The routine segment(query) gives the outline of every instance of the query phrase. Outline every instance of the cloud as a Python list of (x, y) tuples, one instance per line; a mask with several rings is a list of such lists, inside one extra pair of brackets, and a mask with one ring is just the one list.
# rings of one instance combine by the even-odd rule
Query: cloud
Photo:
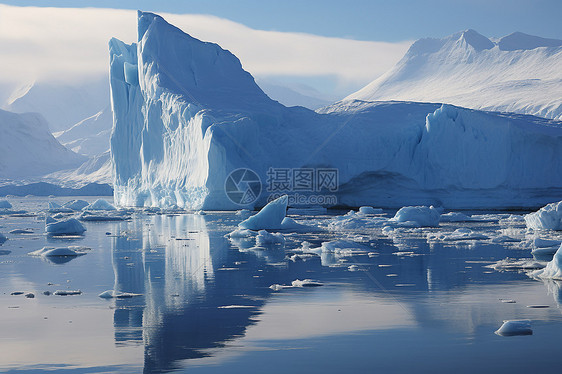
[[(128, 10), (85, 8), (53, 8), (21, 7), (0, 5), (0, 81), (54, 80), (68, 82), (83, 80), (106, 74), (108, 70), (108, 41), (112, 36), (129, 43), (136, 41), (136, 12)], [(304, 77), (331, 76), (346, 84), (367, 83), (393, 66), (404, 54), (411, 42), (392, 43), (364, 41), (318, 36), (309, 34), (256, 30), (235, 22), (209, 15), (169, 14), (161, 13), (164, 18), (196, 38), (217, 43), (240, 58), (244, 68), (257, 77), (280, 76)]]

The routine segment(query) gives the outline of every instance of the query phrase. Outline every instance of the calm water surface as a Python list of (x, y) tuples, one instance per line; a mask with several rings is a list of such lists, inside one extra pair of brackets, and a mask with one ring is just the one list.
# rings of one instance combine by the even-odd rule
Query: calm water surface
[[(555, 373), (562, 364), (559, 342), (562, 335), (561, 291), (557, 285), (536, 281), (519, 272), (496, 272), (484, 266), (506, 257), (530, 257), (529, 250), (482, 242), (448, 244), (427, 242), (420, 234), (395, 240), (368, 232), (354, 232), (374, 254), (337, 258), (333, 255), (293, 262), (286, 257), (305, 240), (315, 244), (342, 237), (341, 233), (328, 232), (287, 235), (286, 245), (257, 249), (245, 241), (231, 242), (224, 235), (234, 230), (241, 218), (231, 213), (162, 215), (137, 213), (127, 222), (86, 222), (87, 232), (80, 238), (48, 238), (43, 235), (45, 221), (40, 217), (0, 216), (0, 231), (10, 238), (0, 248), (0, 371), (10, 373), (142, 373), (370, 373), (374, 372), (457, 373)], [(48, 246), (80, 245), (91, 248), (88, 254), (68, 261), (55, 263), (26, 253)], [(532, 319), (533, 336), (503, 337), (493, 334), (506, 319)], [(12, 198), (13, 208), (34, 211), (46, 208), (49, 198)], [(289, 288), (276, 293), (268, 287), (273, 284), (290, 284), (293, 280), (307, 278), (321, 281), (325, 286), (312, 288)], [(106, 300), (97, 296), (107, 289), (143, 294), (135, 298)], [(45, 296), (43, 291), (82, 290), (81, 296)], [(498, 230), (498, 222), (468, 224), (472, 230)], [(7, 234), (15, 228), (33, 229), (34, 234)], [(15, 291), (33, 292), (34, 299), (11, 295)], [(415, 252), (413, 256), (396, 255), (401, 251)], [(526, 306), (538, 304), (550, 306), (538, 309)], [(450, 231), (461, 224), (444, 224)], [(502, 303), (499, 299), (513, 299), (517, 303)], [(354, 263), (359, 271), (347, 270)], [(53, 201), (63, 202), (69, 199), (57, 198)]]

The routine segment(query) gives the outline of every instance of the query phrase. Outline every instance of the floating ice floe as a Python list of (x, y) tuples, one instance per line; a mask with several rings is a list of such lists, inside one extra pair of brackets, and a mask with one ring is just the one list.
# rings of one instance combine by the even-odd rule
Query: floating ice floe
[(61, 206), (70, 209), (74, 211), (80, 211), (90, 204), (87, 201), (83, 200), (71, 200)]
[(430, 233), (426, 236), (428, 240), (449, 241), (477, 240), (484, 240), (488, 239), (488, 236), (479, 233), (474, 231), (467, 228), (459, 228), (452, 232), (446, 232)]
[(375, 208), (371, 206), (361, 206), (359, 209), (359, 213), (365, 215), (372, 215), (381, 214), (383, 213), (383, 209), (377, 208)]
[(534, 277), (557, 280), (562, 280), (562, 244), (554, 255), (553, 259), (542, 269), (535, 271), (530, 274), (533, 278)]
[(403, 223), (412, 222), (414, 226), (429, 227), (437, 227), (439, 224), (440, 216), (440, 212), (432, 206), (429, 207), (425, 206), (406, 206), (408, 207), (403, 207), (398, 210), (394, 217), (390, 219), (390, 221)]
[(58, 236), (61, 235), (82, 235), (87, 229), (75, 218), (71, 218), (58, 221), (50, 217), (46, 217), (46, 226), (45, 230), (48, 235)]
[(532, 229), (539, 230), (562, 230), (562, 201), (558, 202), (552, 203), (545, 206), (540, 209), (536, 212), (531, 213), (524, 216), (527, 227)]
[(487, 265), (485, 267), (500, 271), (505, 270), (532, 270), (541, 269), (546, 266), (546, 262), (537, 261), (533, 259), (525, 258), (527, 259), (519, 259), (505, 258), (507, 259), (500, 260), (493, 264)]
[(67, 247), (57, 247), (59, 248), (51, 247), (44, 247), (41, 249), (29, 253), (27, 254), (33, 256), (52, 257), (56, 257), (60, 256), (69, 257), (74, 257), (78, 256), (85, 255), (90, 248), (85, 247), (73, 246)]
[(502, 326), (495, 332), (497, 335), (504, 336), (529, 335), (532, 335), (533, 332), (531, 328), (531, 320), (504, 320)]
[(0, 234), (0, 245), (4, 243), (7, 239), (7, 237), (1, 233)]
[(301, 280), (297, 279), (293, 281), (292, 281), (291, 285), (286, 285), (274, 284), (268, 287), (274, 291), (279, 291), (283, 289), (290, 288), (301, 288), (316, 287), (323, 286), (323, 283), (311, 279), (307, 279)]
[(15, 229), (8, 232), (11, 234), (33, 234), (33, 231), (29, 229)]
[(125, 292), (121, 292), (113, 290), (106, 290), (98, 295), (98, 297), (107, 299), (114, 298), (130, 298), (140, 296), (142, 296), (142, 294), (133, 293)]
[(364, 229), (374, 228), (381, 227), (385, 225), (389, 224), (389, 219), (384, 217), (376, 216), (369, 216), (358, 213), (354, 211), (350, 211), (344, 215), (336, 216), (328, 220), (327, 223), (328, 228), (332, 231)]
[(535, 256), (550, 256), (555, 254), (562, 243), (558, 240), (544, 239), (536, 237), (530, 240), (530, 244), (532, 249), (531, 253)]
[(0, 209), (10, 209), (12, 208), (12, 204), (7, 200), (0, 200)]
[(257, 235), (257, 233), (258, 232), (247, 229), (238, 229), (233, 231), (228, 234), (228, 237), (233, 238), (248, 238)]
[(449, 213), (441, 214), (440, 218), (440, 222), (468, 222), (473, 220), (471, 217), (463, 213), (457, 212), (447, 212)]
[(94, 202), (83, 208), (83, 210), (96, 210), (109, 211), (116, 210), (115, 206), (114, 206), (108, 202), (104, 199), (99, 199)]
[(57, 290), (52, 294), (62, 296), (81, 295), (83, 291), (79, 290)]
[(78, 219), (81, 221), (99, 222), (100, 221), (121, 221), (129, 219), (130, 217), (122, 212), (114, 211), (107, 212), (85, 210), (79, 215)]

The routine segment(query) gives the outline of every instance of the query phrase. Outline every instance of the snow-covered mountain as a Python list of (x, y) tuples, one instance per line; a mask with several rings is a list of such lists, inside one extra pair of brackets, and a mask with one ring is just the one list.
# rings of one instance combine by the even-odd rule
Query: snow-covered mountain
[(39, 113), (46, 119), (52, 132), (64, 131), (81, 121), (96, 114), (108, 106), (109, 86), (107, 77), (101, 77), (97, 80), (73, 84), (68, 84), (44, 82), (25, 84), (14, 90), (8, 100), (3, 104), (2, 109), (18, 113), (34, 112)]
[(476, 109), (529, 114), (562, 120), (562, 40), (546, 39), (517, 32), (495, 41), (489, 39), (473, 30), (467, 30), (442, 39), (427, 38), (416, 41), (397, 65), (385, 74), (372, 82), (362, 89), (348, 96), (343, 100), (405, 100), (447, 103)]
[(67, 149), (56, 140), (50, 132), (47, 124), (41, 115), (34, 113), (28, 113), (18, 114), (6, 111), (0, 110), (0, 178), (7, 178), (11, 179), (25, 177), (38, 176), (58, 170), (67, 169), (77, 167), (87, 159)]
[(108, 105), (101, 111), (77, 123), (68, 129), (63, 131), (54, 133), (54, 137), (68, 148), (78, 153), (86, 155), (91, 157), (99, 155), (109, 150), (109, 142), (113, 120), (111, 109)]
[(320, 92), (314, 92), (313, 89), (307, 91), (309, 92), (303, 92), (297, 88), (284, 85), (263, 80), (259, 80), (257, 83), (262, 90), (271, 98), (286, 106), (302, 106), (314, 110), (330, 104), (335, 100), (329, 100), (325, 98), (322, 98)]
[[(226, 193), (230, 174), (241, 168), (252, 169), (262, 181), (263, 192), (247, 206), (263, 205), (268, 197), (270, 168), (285, 170), (302, 169), (336, 171), (338, 178), (335, 186), (313, 185), (312, 190), (298, 191), (309, 196), (322, 187), (330, 187), (319, 192), (337, 195), (339, 204), (348, 206), (371, 205), (396, 207), (408, 204), (435, 204), (450, 207), (507, 207), (536, 206), (559, 199), (562, 188), (562, 126), (561, 122), (530, 116), (485, 112), (445, 105), (422, 103), (345, 101), (315, 112), (301, 107), (288, 108), (269, 98), (256, 84), (252, 76), (244, 70), (236, 57), (216, 44), (202, 42), (184, 33), (155, 14), (138, 12), (138, 43), (129, 45), (115, 39), (110, 40), (110, 82), (115, 122), (111, 139), (111, 148), (115, 171), (115, 203), (122, 205), (142, 205), (177, 206), (196, 209), (236, 209), (240, 207)], [(491, 45), (477, 36), (471, 38), (465, 33), (473, 49), (483, 50)], [(239, 181), (242, 189), (250, 183), (245, 179)], [(236, 174), (230, 182), (239, 180)]]

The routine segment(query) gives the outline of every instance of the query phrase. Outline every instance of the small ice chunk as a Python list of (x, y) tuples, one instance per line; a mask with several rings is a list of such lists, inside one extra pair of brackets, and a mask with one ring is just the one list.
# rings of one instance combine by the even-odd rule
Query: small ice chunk
[(257, 230), (268, 229), (281, 229), (283, 221), (286, 215), (288, 200), (288, 195), (284, 195), (269, 203), (256, 214), (241, 222), (238, 226), (243, 229)]
[(70, 257), (85, 255), (87, 248), (83, 247), (72, 246), (68, 247), (61, 247), (57, 248), (51, 247), (43, 247), (42, 249), (28, 253), (29, 255), (34, 256), (50, 257), (63, 256), (72, 256)]
[(431, 233), (427, 235), (427, 239), (430, 240), (453, 241), (472, 240), (481, 240), (488, 239), (488, 237), (482, 234), (473, 231), (467, 228), (459, 228), (454, 231), (446, 233), (446, 232), (435, 233)]
[(274, 284), (269, 287), (269, 288), (274, 291), (279, 291), (285, 288), (290, 288), (293, 286), (287, 286), (279, 284)]
[(47, 234), (56, 236), (57, 235), (82, 235), (87, 229), (75, 218), (71, 218), (64, 220), (57, 221), (48, 216), (46, 219), (46, 228), (45, 230)]
[(80, 290), (57, 290), (52, 294), (62, 296), (78, 295), (82, 295), (82, 291)]
[(508, 258), (495, 262), (494, 264), (485, 266), (499, 271), (504, 270), (532, 270), (541, 269), (545, 267), (545, 263), (533, 260), (528, 258), (524, 259), (515, 259)]
[(256, 245), (258, 246), (262, 246), (270, 244), (283, 244), (285, 243), (285, 239), (282, 233), (270, 233), (265, 230), (260, 230), (257, 235), (256, 238)]
[(6, 241), (7, 239), (7, 238), (4, 234), (0, 233), (0, 245)]
[(425, 206), (406, 206), (408, 207), (403, 207), (398, 210), (394, 217), (389, 220), (391, 221), (404, 223), (405, 222), (413, 222), (418, 225), (422, 227), (437, 227), (439, 224), (440, 215), (439, 211), (432, 206), (429, 207)]
[(108, 202), (104, 199), (99, 199), (82, 209), (85, 210), (116, 210), (115, 206), (114, 206)]
[(7, 200), (0, 200), (0, 209), (10, 209), (12, 208), (12, 204)]
[(379, 208), (374, 208), (371, 206), (361, 206), (359, 209), (359, 213), (365, 215), (374, 215), (383, 213), (383, 210)]
[(142, 294), (131, 293), (127, 292), (122, 292), (111, 290), (106, 290), (98, 295), (98, 297), (107, 299), (114, 298), (130, 298), (138, 296), (142, 296)]
[(307, 279), (301, 280), (297, 279), (294, 281), (292, 281), (292, 287), (314, 287), (323, 286), (323, 282), (322, 284), (321, 282), (309, 279)]
[(531, 213), (524, 216), (527, 227), (532, 229), (539, 230), (562, 230), (562, 201), (558, 202), (552, 203), (545, 206), (540, 209), (536, 212)]
[(358, 271), (359, 269), (359, 267), (358, 266), (354, 264), (355, 265), (351, 265), (348, 267), (348, 271), (354, 272), (352, 271)]
[(11, 234), (33, 234), (33, 231), (28, 229), (15, 229), (8, 232)]
[(531, 322), (530, 320), (504, 320), (502, 326), (495, 332), (497, 335), (504, 336), (529, 335), (532, 335)]

